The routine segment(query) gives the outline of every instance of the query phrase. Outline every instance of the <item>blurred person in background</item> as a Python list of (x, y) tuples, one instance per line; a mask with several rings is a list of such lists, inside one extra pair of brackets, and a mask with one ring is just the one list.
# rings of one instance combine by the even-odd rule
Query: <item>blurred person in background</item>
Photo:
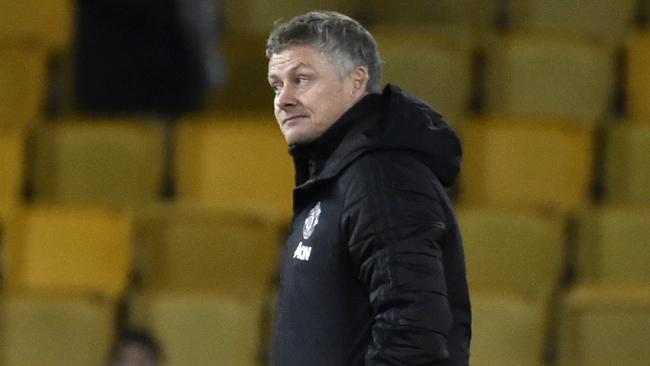
[(109, 366), (159, 366), (163, 365), (162, 351), (157, 341), (150, 335), (146, 332), (137, 330), (125, 330), (120, 336), (112, 352)]
[(219, 50), (221, 15), (217, 0), (78, 0), (78, 24), (76, 44), (76, 99), (82, 112), (108, 114), (134, 113), (172, 118), (184, 113), (196, 111), (205, 107), (209, 93), (223, 83), (225, 76), (225, 69)]
[(461, 142), (438, 113), (422, 101), (391, 85), (381, 89), (381, 62), (375, 39), (356, 21), (337, 12), (309, 12), (276, 26), (267, 40), (268, 81), (275, 94), (274, 103), (275, 116), (295, 162), (294, 216), (286, 246), (278, 301), (273, 354), (274, 364), (279, 366), (330, 365), (468, 365), (471, 329), (470, 306), (462, 242), (453, 210), (444, 187), (452, 184), (460, 171)]

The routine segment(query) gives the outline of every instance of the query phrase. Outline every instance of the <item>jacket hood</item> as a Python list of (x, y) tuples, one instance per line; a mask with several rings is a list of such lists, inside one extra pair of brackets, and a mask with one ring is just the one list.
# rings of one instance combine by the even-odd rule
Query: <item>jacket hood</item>
[(351, 108), (327, 131), (318, 139), (310, 144), (291, 146), (290, 151), (296, 165), (296, 180), (297, 186), (308, 184), (335, 176), (356, 159), (367, 152), (378, 150), (398, 150), (411, 152), (432, 170), (445, 186), (452, 185), (460, 170), (462, 152), (460, 140), (456, 134), (433, 108), (421, 100), (403, 91), (398, 87), (388, 84), (381, 94), (369, 94)]

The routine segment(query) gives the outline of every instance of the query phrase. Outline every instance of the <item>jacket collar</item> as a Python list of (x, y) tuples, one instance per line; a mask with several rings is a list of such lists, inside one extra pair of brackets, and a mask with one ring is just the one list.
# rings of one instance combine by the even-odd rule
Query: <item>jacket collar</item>
[(299, 188), (308, 186), (322, 180), (329, 179), (339, 174), (342, 170), (359, 156), (372, 147), (374, 138), (371, 131), (378, 130), (381, 120), (383, 105), (382, 100), (383, 96), (378, 94), (368, 94), (347, 111), (322, 135), (311, 143), (291, 146), (289, 152), (293, 157), (296, 170), (296, 186)]

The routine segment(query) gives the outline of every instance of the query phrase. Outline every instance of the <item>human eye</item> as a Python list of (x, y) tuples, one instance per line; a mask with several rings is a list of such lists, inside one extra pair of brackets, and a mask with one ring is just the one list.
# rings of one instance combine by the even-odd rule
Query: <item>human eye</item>
[(296, 84), (301, 85), (303, 85), (307, 83), (310, 79), (307, 75), (301, 74), (296, 77)]
[(270, 86), (274, 93), (277, 94), (279, 93), (282, 87), (283, 86), (279, 83), (271, 83)]

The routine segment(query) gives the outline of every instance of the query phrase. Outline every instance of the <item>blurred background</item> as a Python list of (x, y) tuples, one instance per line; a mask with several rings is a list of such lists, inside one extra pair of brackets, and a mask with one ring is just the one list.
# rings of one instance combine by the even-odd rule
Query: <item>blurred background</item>
[(474, 314), (472, 365), (650, 365), (650, 11), (650, 0), (248, 0), (0, 0), (0, 365), (116, 365), (140, 351), (139, 365), (267, 365), (281, 243), (291, 214), (292, 164), (272, 114), (272, 93), (266, 82), (265, 38), (275, 22), (314, 9), (338, 10), (361, 21), (376, 37), (385, 63), (385, 79), (426, 100), (460, 133), (464, 143), (464, 164), (458, 184), (450, 190), (464, 235)]

